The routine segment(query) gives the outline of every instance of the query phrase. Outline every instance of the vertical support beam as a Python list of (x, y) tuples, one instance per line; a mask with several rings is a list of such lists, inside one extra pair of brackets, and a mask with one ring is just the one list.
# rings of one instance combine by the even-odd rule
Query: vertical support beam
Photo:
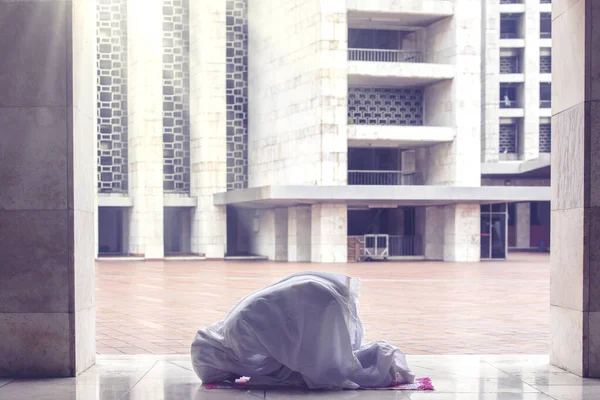
[(275, 255), (274, 260), (277, 261), (288, 261), (288, 208), (279, 208), (274, 210), (275, 225), (274, 228)]
[(128, 64), (129, 156), (130, 194), (134, 203), (130, 217), (130, 251), (135, 254), (142, 254), (148, 259), (160, 259), (164, 257), (163, 158), (163, 135), (162, 112), (163, 108), (162, 67), (163, 54), (162, 49), (162, 25), (163, 21), (162, 10), (163, 2), (159, 0), (129, 0), (127, 4), (128, 32)]
[(0, 24), (4, 32), (0, 44), (3, 49), (2, 72), (0, 76), (0, 123), (5, 133), (0, 144), (0, 180), (4, 183), (0, 194), (0, 253), (3, 259), (0, 279), (0, 376), (31, 377), (57, 377), (76, 376), (95, 363), (95, 333), (94, 256), (96, 215), (94, 176), (96, 168), (95, 148), (96, 96), (96, 18), (95, 2), (80, 0), (64, 1), (0, 2)]
[(423, 254), (427, 260), (443, 260), (444, 256), (444, 207), (418, 207), (416, 211), (416, 234), (421, 237), (423, 249)]
[(456, 73), (452, 86), (452, 97), (454, 105), (454, 125), (457, 129), (457, 135), (453, 144), (454, 150), (452, 154), (453, 159), (454, 175), (451, 185), (462, 186), (480, 186), (481, 180), (481, 88), (481, 69), (482, 55), (481, 51), (482, 1), (476, 0), (455, 0), (455, 11), (453, 28)]
[(525, 45), (523, 59), (524, 72), (525, 78), (523, 96), (525, 114), (523, 126), (523, 131), (519, 135), (521, 142), (519, 145), (522, 159), (527, 160), (535, 159), (539, 157), (539, 133), (540, 111), (540, 98), (539, 94), (540, 86), (540, 0), (525, 0), (524, 28), (525, 34)]
[(445, 218), (444, 225), (444, 261), (463, 262), (479, 262), (481, 253), (480, 244), (480, 206), (477, 204), (460, 204), (458, 205), (450, 205), (444, 207)]
[(288, 210), (288, 262), (309, 262), (311, 259), (311, 206), (300, 206), (298, 207), (290, 207)]
[(483, 35), (482, 58), (482, 118), (481, 123), (483, 135), (482, 140), (482, 161), (491, 163), (499, 161), (499, 101), (500, 91), (499, 87), (500, 41), (500, 15), (499, 0), (486, 0), (482, 2), (482, 19), (483, 17), (482, 30)]
[(311, 261), (325, 263), (343, 263), (347, 262), (347, 206), (344, 204), (316, 204), (311, 206)]
[(552, 138), (553, 142), (552, 161), (551, 262), (550, 307), (550, 360), (552, 364), (584, 377), (600, 377), (600, 251), (600, 171), (597, 167), (597, 161), (600, 156), (600, 118), (600, 84), (600, 60), (597, 49), (600, 45), (600, 9), (597, 2), (592, 0), (556, 1), (553, 5), (553, 35)]
[(516, 248), (523, 249), (530, 248), (531, 224), (530, 218), (531, 214), (531, 203), (517, 203), (516, 206), (516, 233), (517, 239)]
[(225, 255), (227, 238), (226, 231), (227, 223), (226, 206), (213, 206), (213, 194), (220, 192), (225, 192), (227, 188), (226, 145), (226, 20), (226, 0), (198, 0), (190, 2), (190, 77), (191, 161), (192, 165), (191, 184), (191, 195), (197, 197), (197, 206), (192, 212), (192, 252), (205, 254), (207, 258), (220, 259)]

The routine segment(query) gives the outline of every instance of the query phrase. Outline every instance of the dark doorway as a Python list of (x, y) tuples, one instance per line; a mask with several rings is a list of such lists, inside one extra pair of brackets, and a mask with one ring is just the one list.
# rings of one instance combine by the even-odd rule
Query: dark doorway
[(129, 209), (118, 207), (98, 207), (98, 254), (101, 256), (111, 256), (126, 255), (128, 252), (128, 214)]
[(507, 255), (507, 206), (504, 202), (500, 204), (486, 205), (481, 205), (481, 259), (506, 259)]

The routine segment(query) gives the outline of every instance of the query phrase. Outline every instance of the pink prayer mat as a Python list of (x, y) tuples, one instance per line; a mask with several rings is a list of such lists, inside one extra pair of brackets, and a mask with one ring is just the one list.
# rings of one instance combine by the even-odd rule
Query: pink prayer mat
[[(399, 384), (395, 386), (382, 388), (361, 388), (358, 390), (419, 390), (428, 391), (435, 390), (431, 380), (428, 376), (423, 378), (416, 378), (415, 383), (409, 384)], [(205, 389), (209, 390), (216, 389), (247, 389), (253, 387), (250, 385), (246, 385), (251, 378), (243, 377), (236, 380), (234, 384), (220, 383), (204, 384)]]

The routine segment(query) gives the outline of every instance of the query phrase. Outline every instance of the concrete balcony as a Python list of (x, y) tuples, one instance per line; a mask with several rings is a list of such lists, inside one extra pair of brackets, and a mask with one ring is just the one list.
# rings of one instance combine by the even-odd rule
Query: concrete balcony
[(401, 63), (405, 62), (416, 63), (423, 63), (423, 57), (421, 53), (416, 51), (398, 50), (376, 49), (362, 49), (350, 48), (348, 51), (348, 61), (384, 62)]
[(521, 38), (517, 38), (501, 37), (499, 43), (499, 47), (502, 48), (524, 48), (525, 46), (525, 39)]
[(512, 2), (503, 2), (499, 5), (501, 14), (502, 13), (511, 14), (521, 14), (525, 12), (525, 4), (522, 2), (514, 1)]
[(419, 184), (418, 174), (414, 172), (409, 173), (405, 173), (401, 171), (381, 171), (359, 170), (348, 170), (348, 185), (371, 186), (414, 186)]
[(452, 142), (455, 138), (455, 128), (445, 127), (412, 126), (360, 125), (348, 125), (348, 147), (355, 147), (374, 148), (389, 147), (407, 149), (426, 147), (442, 143)]
[(441, 64), (423, 63), (420, 53), (397, 50), (353, 49), (349, 49), (348, 80), (350, 85), (366, 85), (396, 87), (423, 86), (454, 78), (455, 70), (453, 65)]
[(499, 75), (499, 82), (502, 83), (524, 83), (525, 81), (525, 75), (522, 73), (505, 73)]
[(355, 27), (359, 27), (372, 28), (376, 26), (381, 29), (385, 29), (385, 26), (395, 26), (395, 30), (398, 26), (411, 27), (423, 27), (431, 24), (441, 19), (452, 16), (454, 12), (454, 1), (450, 0), (430, 0), (408, 1), (386, 0), (346, 0), (347, 5), (349, 24)]
[(524, 111), (523, 103), (520, 101), (511, 99), (509, 100), (500, 100), (500, 104), (499, 117), (502, 118), (520, 118), (524, 117), (525, 112)]
[(548, 118), (552, 117), (552, 112), (551, 107), (552, 103), (551, 100), (540, 100), (540, 109), (539, 114), (540, 112), (540, 117), (544, 118)]

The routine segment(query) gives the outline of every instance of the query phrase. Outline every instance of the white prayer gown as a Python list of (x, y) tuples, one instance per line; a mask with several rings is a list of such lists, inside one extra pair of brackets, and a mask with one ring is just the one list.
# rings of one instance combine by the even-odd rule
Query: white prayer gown
[(363, 331), (357, 309), (359, 290), (359, 279), (335, 274), (316, 272), (295, 274), (250, 295), (238, 302), (224, 319), (198, 332), (191, 348), (192, 363), (195, 371), (204, 383), (215, 383), (250, 376), (249, 385), (288, 386), (306, 386), (312, 389), (349, 389), (381, 387), (414, 382), (414, 376), (408, 367), (405, 354), (397, 348), (385, 342), (378, 342), (362, 345)]

